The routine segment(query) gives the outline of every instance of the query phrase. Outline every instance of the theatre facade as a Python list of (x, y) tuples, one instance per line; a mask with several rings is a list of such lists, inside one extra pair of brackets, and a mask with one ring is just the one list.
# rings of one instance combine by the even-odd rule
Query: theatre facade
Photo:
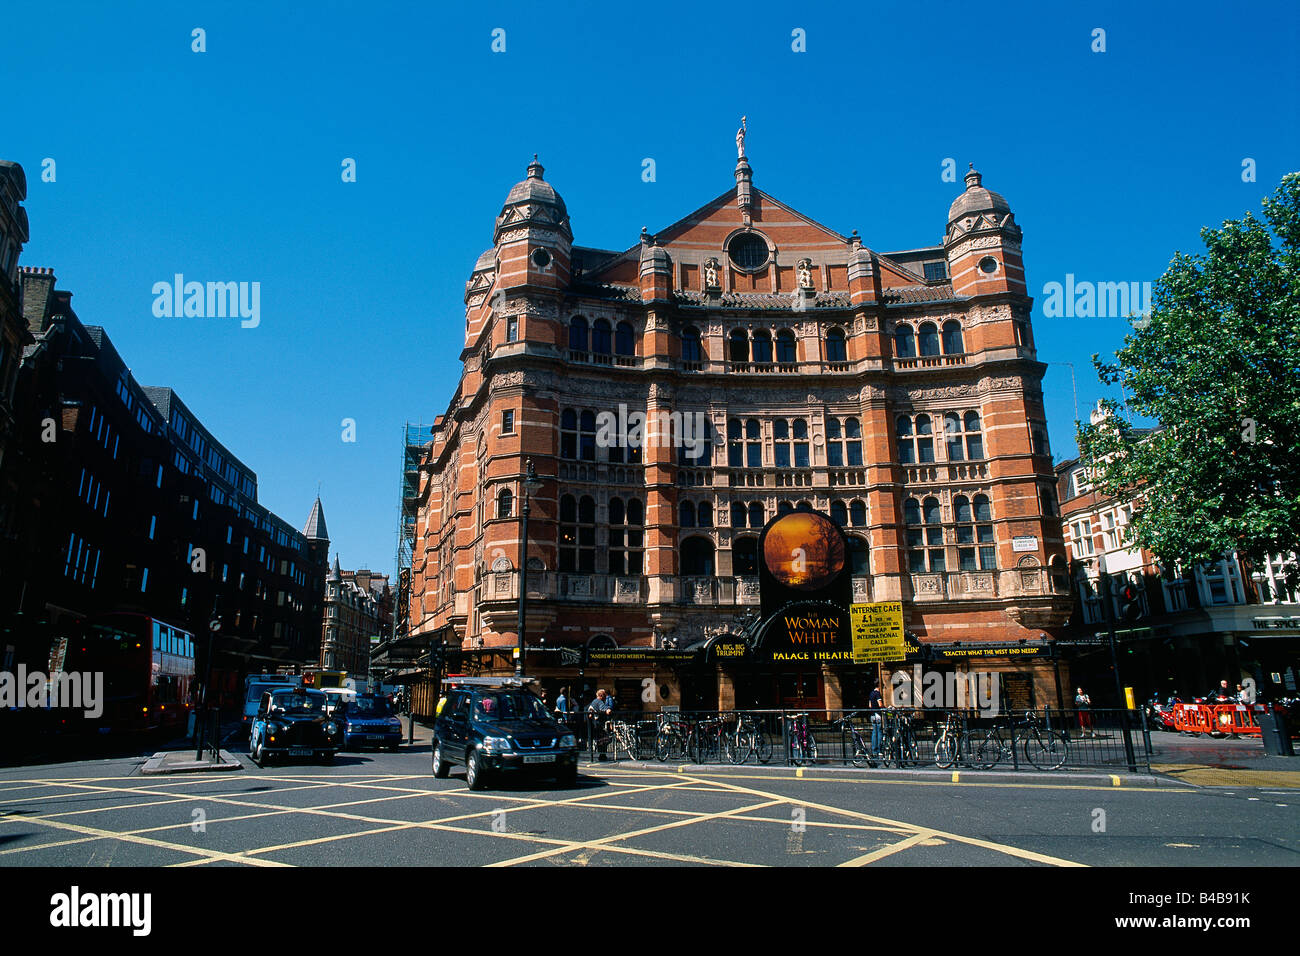
[[(520, 570), (526, 561), (525, 668), (555, 693), (563, 685), (584, 696), (606, 686), (627, 706), (838, 708), (863, 703), (872, 683), (900, 667), (1002, 672), (1017, 698), (1055, 706), (1059, 671), (1052, 639), (1069, 614), (1069, 589), (1041, 389), (1044, 368), (1034, 348), (1019, 229), (1008, 202), (971, 169), (949, 209), (938, 246), (885, 253), (888, 236), (841, 234), (756, 188), (740, 131), (732, 187), (678, 220), (613, 251), (576, 245), (566, 205), (535, 159), (497, 213), (491, 246), (480, 255), (466, 284), (463, 371), (421, 461), (405, 644), (436, 647), (451, 671), (511, 673), (519, 640)], [(760, 542), (775, 519), (800, 511), (820, 513), (843, 539), (843, 592), (820, 608), (801, 606), (792, 629), (763, 602), (768, 561)], [(867, 602), (901, 602), (908, 639), (906, 659), (883, 665), (854, 665), (841, 645), (791, 647), (791, 633), (826, 634), (829, 619)]]

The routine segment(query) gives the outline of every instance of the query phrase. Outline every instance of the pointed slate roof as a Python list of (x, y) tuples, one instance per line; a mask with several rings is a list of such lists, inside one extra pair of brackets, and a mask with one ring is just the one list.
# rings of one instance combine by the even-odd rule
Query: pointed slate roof
[(304, 536), (310, 540), (329, 540), (321, 501), (318, 495), (303, 531)]

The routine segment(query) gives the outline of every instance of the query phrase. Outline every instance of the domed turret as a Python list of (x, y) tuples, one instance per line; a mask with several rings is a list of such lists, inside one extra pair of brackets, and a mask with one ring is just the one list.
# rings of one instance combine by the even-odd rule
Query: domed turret
[(528, 165), (526, 178), (513, 186), (507, 196), (501, 213), (497, 219), (494, 241), (499, 243), (502, 230), (508, 228), (517, 228), (520, 223), (529, 222), (544, 223), (562, 232), (570, 242), (572, 237), (569, 225), (567, 209), (561, 195), (543, 178), (544, 168), (534, 155), (534, 161)]
[(982, 186), (982, 175), (971, 165), (965, 177), (966, 189), (950, 206), (948, 220), (950, 224), (964, 218), (986, 213), (995, 215), (999, 222), (1006, 216), (1012, 215), (1010, 205), (1003, 196)]
[(953, 289), (957, 295), (975, 295), (1008, 292), (1024, 294), (1026, 289), (1020, 243), (1023, 236), (1006, 198), (982, 186), (982, 175), (972, 165), (965, 177), (966, 188), (950, 206), (944, 244)]
[(526, 286), (537, 289), (560, 290), (567, 288), (570, 278), (572, 234), (566, 207), (558, 193), (543, 177), (544, 169), (535, 156), (527, 169), (527, 176), (510, 190), (496, 223), (494, 232), (495, 256), (500, 264), (496, 280), (498, 289), (515, 289)]

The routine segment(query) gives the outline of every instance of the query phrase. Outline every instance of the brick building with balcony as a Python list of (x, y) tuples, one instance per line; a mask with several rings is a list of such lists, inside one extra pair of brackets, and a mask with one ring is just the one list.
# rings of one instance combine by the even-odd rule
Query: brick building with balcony
[[(1272, 555), (1264, 564), (1252, 568), (1235, 553), (1224, 554), (1218, 561), (1194, 567), (1162, 564), (1153, 553), (1135, 544), (1127, 534), (1135, 508), (1141, 508), (1141, 494), (1112, 495), (1093, 485), (1087, 462), (1072, 458), (1056, 465), (1064, 540), (1069, 556), (1074, 606), (1060, 639), (1071, 651), (1073, 681), (1086, 687), (1096, 703), (1113, 706), (1114, 688), (1108, 645), (1101, 640), (1107, 629), (1101, 574), (1110, 577), (1111, 612), (1116, 624), (1122, 682), (1143, 699), (1177, 693), (1187, 700), (1206, 693), (1226, 679), (1232, 689), (1249, 677), (1264, 701), (1295, 695), (1300, 678), (1300, 595), (1285, 579), (1286, 566), (1295, 564), (1295, 555)], [(1138, 590), (1132, 620), (1123, 620), (1120, 592), (1126, 583)], [(1095, 425), (1107, 414), (1099, 405), (1090, 418)]]
[[(721, 635), (743, 635), (758, 612), (757, 544), (765, 523), (788, 510), (812, 509), (832, 517), (848, 534), (854, 602), (902, 600), (907, 627), (921, 644), (952, 651), (941, 666), (1020, 671), (1028, 694), (1054, 704), (1052, 663), (1033, 657), (1068, 614), (1066, 570), (1041, 388), (1045, 367), (1035, 357), (1018, 227), (1006, 200), (985, 188), (973, 167), (948, 212), (942, 245), (882, 253), (854, 233), (845, 237), (756, 188), (740, 134), (732, 189), (622, 251), (575, 246), (567, 208), (536, 159), (510, 191), (466, 285), (463, 373), (421, 462), (411, 575), (409, 639), (466, 651), (457, 667), (507, 670), (515, 644), (523, 478), (530, 459), (542, 483), (529, 499), (527, 669), (553, 685), (610, 686), (624, 701), (641, 699), (651, 677), (657, 703), (701, 706), (757, 705), (836, 706), (861, 702), (877, 669), (825, 666), (781, 673), (713, 663), (707, 649)], [(609, 419), (637, 412), (648, 417), (645, 442), (610, 440)]]

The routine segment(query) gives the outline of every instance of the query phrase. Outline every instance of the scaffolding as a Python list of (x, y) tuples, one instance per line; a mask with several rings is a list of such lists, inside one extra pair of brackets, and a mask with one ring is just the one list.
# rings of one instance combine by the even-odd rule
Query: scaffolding
[(419, 492), (419, 466), (421, 458), (434, 437), (434, 425), (407, 422), (404, 427), (400, 484), (399, 491), (400, 508), (397, 538), (397, 599), (393, 617), (393, 638), (404, 637), (409, 630), (409, 608), (411, 572), (417, 516), (417, 504)]

